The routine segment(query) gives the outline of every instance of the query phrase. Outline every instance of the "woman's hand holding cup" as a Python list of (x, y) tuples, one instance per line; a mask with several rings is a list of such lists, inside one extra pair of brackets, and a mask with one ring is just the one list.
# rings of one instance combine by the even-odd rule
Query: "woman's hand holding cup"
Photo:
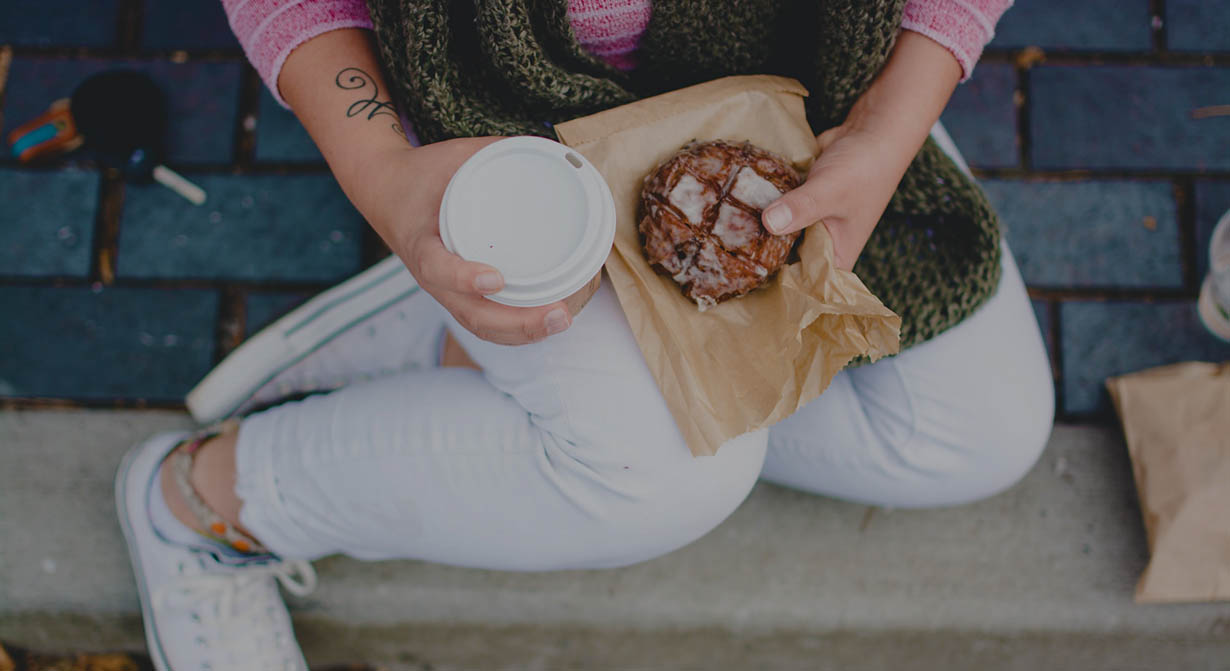
[(571, 323), (570, 311), (563, 301), (535, 307), (516, 307), (500, 304), (484, 297), (504, 289), (504, 279), (499, 271), (490, 265), (467, 261), (449, 251), (441, 239), (438, 222), (442, 197), (450, 180), (462, 163), (480, 149), (502, 137), (452, 139), (415, 148), (408, 147), (392, 149), (373, 158), (364, 171), (367, 176), (360, 193), (349, 194), (395, 254), (400, 257), (421, 287), (445, 307), (462, 326), (484, 340), (505, 345), (519, 345), (538, 341), (567, 329)]

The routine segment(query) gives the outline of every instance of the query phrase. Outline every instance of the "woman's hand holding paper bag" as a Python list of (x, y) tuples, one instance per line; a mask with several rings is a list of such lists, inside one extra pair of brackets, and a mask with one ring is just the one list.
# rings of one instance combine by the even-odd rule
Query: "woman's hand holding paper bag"
[(833, 240), (835, 265), (844, 270), (851, 270), (910, 164), (918, 152), (960, 78), (962, 68), (945, 48), (925, 37), (908, 31), (903, 32), (889, 62), (843, 123), (817, 136), (820, 154), (811, 167), (806, 182), (765, 210), (763, 220), (767, 229), (778, 234), (799, 230), (818, 222), (823, 223)]

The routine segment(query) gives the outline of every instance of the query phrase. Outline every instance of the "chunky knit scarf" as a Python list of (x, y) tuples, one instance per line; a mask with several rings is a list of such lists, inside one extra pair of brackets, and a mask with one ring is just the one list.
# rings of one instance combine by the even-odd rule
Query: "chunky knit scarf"
[[(810, 91), (806, 109), (813, 129), (822, 130), (838, 125), (887, 60), (900, 25), (904, 0), (825, 0), (818, 2), (789, 2), (781, 0), (654, 0), (652, 17), (638, 49), (639, 69), (624, 74), (583, 50), (573, 34), (566, 14), (567, 0), (367, 0), (385, 64), (397, 98), (424, 142), (475, 135), (553, 135), (552, 125), (661, 92), (732, 74), (779, 74), (798, 78)], [(902, 318), (902, 349), (928, 339), (961, 321), (994, 293), (1000, 274), (999, 228), (995, 214), (980, 189), (929, 139), (914, 159), (853, 270), (871, 291)]]

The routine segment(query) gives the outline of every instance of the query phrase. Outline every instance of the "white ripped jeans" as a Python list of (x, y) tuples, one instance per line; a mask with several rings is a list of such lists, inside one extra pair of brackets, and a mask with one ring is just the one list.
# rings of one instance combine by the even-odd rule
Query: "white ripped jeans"
[(1050, 366), (1020, 274), (1005, 248), (1003, 275), (996, 295), (958, 326), (893, 358), (840, 373), (820, 398), (774, 427), (733, 439), (713, 457), (694, 458), (689, 452), (640, 353), (608, 282), (566, 331), (537, 344), (511, 347), (482, 342), (453, 322), (448, 327), (484, 372), (454, 368), (408, 372), (274, 408), (244, 420), (239, 436), (237, 493), (244, 502), (240, 520), (274, 551), (286, 557), (311, 559), (340, 552), (363, 559), (410, 558), (488, 569), (537, 570), (613, 567), (656, 557), (698, 539), (726, 518), (743, 500), (758, 478), (827, 496), (897, 507), (952, 505), (986, 497), (1011, 485), (1028, 471), (1045, 445), (1054, 413)]

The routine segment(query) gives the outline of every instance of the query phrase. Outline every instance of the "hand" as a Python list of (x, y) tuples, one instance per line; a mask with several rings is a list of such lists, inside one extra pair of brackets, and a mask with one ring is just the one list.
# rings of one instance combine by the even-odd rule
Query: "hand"
[(499, 272), (489, 265), (466, 261), (448, 251), (439, 236), (438, 219), (442, 196), (449, 181), (461, 164), (480, 149), (501, 137), (454, 139), (414, 148), (408, 146), (392, 148), (369, 158), (364, 169), (363, 187), (351, 195), (363, 214), (405, 264), (420, 286), (444, 306), (462, 326), (484, 340), (507, 345), (516, 345), (538, 341), (567, 329), (572, 321), (564, 302), (531, 308), (505, 306), (483, 297), (502, 290), (504, 282)]
[(894, 193), (913, 153), (902, 162), (903, 149), (871, 131), (844, 125), (826, 131), (817, 138), (821, 153), (813, 163), (804, 184), (784, 195), (763, 212), (763, 222), (770, 231), (781, 234), (801, 229), (818, 222), (826, 227), (833, 241), (835, 263), (840, 269), (851, 270)]
[(817, 138), (821, 153), (811, 167), (806, 182), (765, 209), (762, 221), (774, 233), (792, 232), (821, 221), (833, 239), (835, 263), (842, 269), (851, 270), (905, 173), (946, 104), (963, 73), (962, 65), (948, 49), (927, 37), (909, 30), (901, 31), (889, 60), (870, 87), (861, 95), (842, 125), (824, 132)]

